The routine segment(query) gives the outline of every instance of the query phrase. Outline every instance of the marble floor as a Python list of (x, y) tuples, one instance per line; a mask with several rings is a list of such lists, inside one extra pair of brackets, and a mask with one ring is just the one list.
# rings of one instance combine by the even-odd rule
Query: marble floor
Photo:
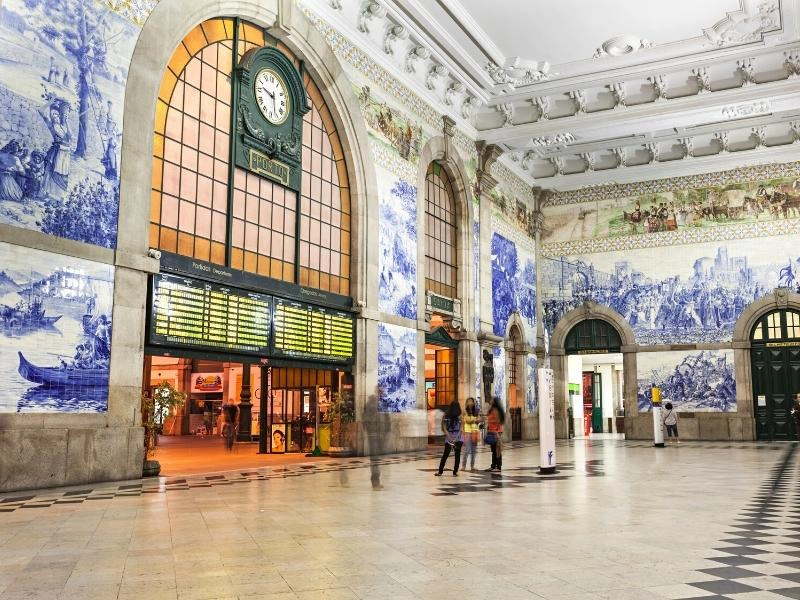
[[(433, 477), (438, 459), (430, 452), (382, 457), (374, 463), (362, 458), (264, 467), (217, 474), (0, 495), (0, 598), (7, 599), (321, 599), (509, 599), (596, 600), (695, 599), (777, 600), (800, 597), (800, 510), (798, 500), (800, 457), (795, 445), (689, 443), (657, 450), (645, 442), (600, 439), (558, 444), (559, 473), (549, 476), (538, 475), (538, 445), (520, 442), (505, 450), (502, 475), (478, 471)], [(380, 471), (380, 488), (371, 486), (372, 471)], [(484, 450), (477, 456), (480, 468), (489, 466)]]

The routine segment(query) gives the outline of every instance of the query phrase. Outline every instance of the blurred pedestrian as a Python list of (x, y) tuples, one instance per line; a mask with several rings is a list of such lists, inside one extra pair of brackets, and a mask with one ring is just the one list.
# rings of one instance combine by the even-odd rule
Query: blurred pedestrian
[(463, 427), (462, 416), (462, 410), (458, 400), (453, 400), (450, 404), (442, 420), (442, 429), (445, 434), (445, 441), (443, 453), (436, 476), (442, 476), (447, 459), (449, 457), (451, 450), (455, 451), (455, 460), (453, 470), (453, 476), (457, 476), (460, 462), (461, 449), (463, 442), (463, 436), (462, 431)]
[(464, 428), (464, 451), (462, 457), (462, 462), (461, 469), (466, 470), (467, 461), (468, 455), (470, 459), (470, 471), (474, 470), (479, 438), (479, 432), (480, 412), (476, 404), (475, 398), (470, 397), (466, 400), (465, 407), (465, 412), (463, 418)]
[(486, 402), (490, 405), (486, 418), (487, 423), (486, 425), (487, 431), (485, 439), (485, 443), (491, 447), (492, 463), (489, 471), (502, 471), (502, 443), (503, 425), (505, 418), (505, 414), (499, 398), (496, 396)]
[(238, 413), (238, 409), (235, 404), (225, 404), (222, 408), (223, 418), (222, 435), (224, 439), (224, 444), (227, 451), (230, 452), (233, 450), (236, 433), (236, 418)]
[(800, 392), (795, 397), (793, 405), (790, 411), (795, 423), (795, 430), (796, 434), (800, 439)]

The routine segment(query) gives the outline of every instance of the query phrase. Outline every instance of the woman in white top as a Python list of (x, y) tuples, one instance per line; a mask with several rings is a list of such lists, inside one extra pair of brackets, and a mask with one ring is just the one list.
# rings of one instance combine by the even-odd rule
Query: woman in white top
[(681, 444), (678, 435), (678, 416), (671, 402), (666, 402), (664, 407), (665, 411), (663, 418), (663, 424), (666, 428), (668, 438), (671, 442), (673, 438), (677, 444)]

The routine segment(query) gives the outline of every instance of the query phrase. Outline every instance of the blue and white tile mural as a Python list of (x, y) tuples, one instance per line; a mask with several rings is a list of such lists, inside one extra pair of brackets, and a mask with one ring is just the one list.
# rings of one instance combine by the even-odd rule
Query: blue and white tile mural
[[(379, 266), (380, 272), (379, 295), (379, 311), (411, 319), (417, 319), (417, 209), (416, 205), (417, 195), (416, 187), (402, 180), (394, 179), (395, 182), (388, 194), (381, 194), (379, 205)], [(381, 181), (389, 181), (392, 176), (384, 172)]]
[(536, 357), (532, 355), (528, 355), (526, 358), (526, 401), (528, 413), (533, 413), (537, 411), (538, 405), (538, 394), (537, 361)]
[(0, 412), (103, 412), (107, 410), (109, 366), (112, 324), (111, 316), (114, 271), (112, 266), (41, 251), (0, 243), (0, 364), (5, 365), (5, 383), (0, 389)]
[(378, 410), (382, 412), (403, 412), (415, 409), (417, 404), (416, 391), (417, 361), (417, 334), (415, 330), (404, 327), (380, 323), (378, 327), (378, 385), (381, 389), (381, 396), (378, 403)]
[(800, 290), (800, 262), (796, 239), (787, 235), (731, 242), (715, 242), (678, 247), (641, 249), (624, 254), (611, 252), (568, 257), (542, 259), (543, 303), (546, 329), (551, 332), (561, 317), (588, 299), (615, 310), (629, 322), (639, 344), (706, 343), (730, 341), (735, 323), (747, 305), (780, 286)]
[(0, 85), (0, 223), (31, 229), (57, 236), (112, 248), (116, 245), (119, 194), (119, 162), (121, 145), (124, 92), (129, 65), (141, 23), (155, 4), (155, 0), (104, 2), (92, 0), (6, 0), (0, 9), (0, 55), (4, 76)]
[(638, 404), (640, 413), (651, 411), (652, 387), (661, 388), (662, 402), (671, 402), (678, 411), (689, 412), (737, 412), (733, 350), (704, 350), (702, 351), (678, 351), (643, 353), (637, 353)]
[(495, 396), (500, 398), (504, 407), (507, 407), (506, 400), (506, 359), (505, 350), (501, 347), (493, 347), (493, 354), (494, 380), (493, 392)]
[(536, 309), (536, 271), (534, 255), (521, 249), (512, 241), (497, 233), (493, 233), (491, 244), (492, 290), (493, 333), (505, 338), (507, 326), (511, 316), (515, 311), (519, 312), (525, 325), (525, 334), (527, 342), (535, 345), (536, 325), (535, 321)]
[[(481, 308), (480, 293), (480, 224), (477, 218), (473, 223), (473, 276), (474, 284), (473, 288), (474, 296), (474, 323), (475, 331), (480, 331)], [(476, 207), (475, 211), (477, 215), (478, 211)]]

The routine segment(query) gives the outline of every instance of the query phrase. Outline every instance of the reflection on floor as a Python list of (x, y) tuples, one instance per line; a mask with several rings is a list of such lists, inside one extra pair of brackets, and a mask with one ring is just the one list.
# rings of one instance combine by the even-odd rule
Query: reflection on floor
[[(593, 439), (558, 443), (557, 450), (562, 469), (554, 476), (538, 477), (538, 445), (529, 442), (505, 447), (502, 475), (479, 472), (433, 478), (438, 451), (382, 457), (374, 464), (365, 458), (244, 469), (227, 473), (88, 486), (0, 497), (0, 599), (259, 598), (294, 599), (471, 598), (555, 600), (732, 598), (738, 600), (800, 598), (800, 509), (796, 509), (800, 454), (787, 444), (693, 443), (656, 450), (647, 442)], [(382, 486), (373, 490), (370, 467), (380, 471)], [(488, 467), (488, 454), (480, 453), (477, 466)]]

